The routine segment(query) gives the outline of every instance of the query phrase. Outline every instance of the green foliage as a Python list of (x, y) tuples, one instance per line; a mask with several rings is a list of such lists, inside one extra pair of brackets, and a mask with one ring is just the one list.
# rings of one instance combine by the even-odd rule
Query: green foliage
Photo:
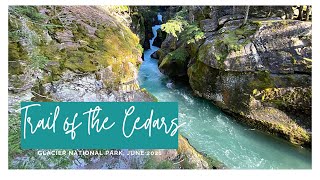
[(255, 88), (252, 92), (253, 95), (256, 95), (258, 92), (257, 88), (256, 90)]
[(174, 18), (178, 20), (185, 20), (188, 15), (188, 8), (187, 7), (183, 7), (180, 11), (177, 12)]
[(186, 39), (187, 44), (194, 43), (204, 38), (205, 37), (204, 32), (202, 32), (200, 28), (195, 24), (191, 24), (187, 26), (186, 25), (185, 29), (181, 35), (181, 36), (185, 41)]
[(155, 169), (156, 165), (155, 159), (154, 161), (152, 158), (149, 158), (144, 165), (144, 169)]
[(182, 8), (182, 10), (178, 12), (174, 18), (170, 20), (166, 23), (161, 25), (161, 30), (167, 32), (165, 33), (170, 34), (177, 38), (182, 38), (183, 41), (187, 42), (187, 44), (194, 43), (204, 38), (204, 31), (203, 33), (196, 23), (191, 24), (186, 20), (187, 14), (188, 12), (186, 8)]
[(137, 44), (136, 48), (142, 53), (143, 53), (144, 49), (141, 44)]
[[(68, 156), (45, 156), (47, 157), (37, 155), (36, 150), (22, 150), (20, 144), (20, 134), (21, 136), (20, 130), (21, 132), (20, 125), (20, 114), (16, 114), (12, 115), (11, 113), (8, 118), (8, 132), (9, 130), (8, 137), (8, 163), (9, 169), (28, 169), (32, 168), (33, 169), (50, 168), (49, 165), (54, 164), (55, 169), (56, 168), (65, 168), (71, 164), (72, 164), (72, 159)], [(21, 157), (21, 156), (25, 157), (24, 159), (16, 160), (14, 159), (17, 157)]]
[(168, 22), (162, 25), (161, 26), (161, 30), (167, 32), (165, 33), (170, 34), (174, 36), (175, 37), (179, 36), (177, 34), (177, 33), (181, 33), (183, 29), (183, 21), (177, 20), (169, 20)]
[(179, 61), (185, 61), (188, 55), (188, 53), (186, 49), (182, 47), (179, 48), (172, 52), (168, 54), (169, 56), (170, 54), (171, 58)]
[(259, 71), (255, 73), (255, 76), (256, 78), (248, 84), (250, 88), (254, 90), (256, 89), (257, 91), (259, 90), (263, 90), (269, 88), (273, 88), (275, 86), (274, 81), (271, 76), (269, 71)]
[(9, 31), (8, 34), (10, 42), (19, 42), (20, 38), (25, 36), (25, 34), (19, 30), (14, 30), (16, 31)]

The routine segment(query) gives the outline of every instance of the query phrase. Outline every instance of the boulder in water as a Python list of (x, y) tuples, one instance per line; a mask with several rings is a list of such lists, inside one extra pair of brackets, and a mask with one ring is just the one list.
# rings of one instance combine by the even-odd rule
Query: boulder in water
[(159, 59), (160, 55), (160, 51), (155, 51), (155, 52), (151, 54), (151, 58), (155, 59)]
[(158, 29), (157, 32), (157, 36), (154, 41), (152, 45), (157, 47), (161, 47), (162, 42), (165, 40), (166, 36), (166, 32), (165, 32), (160, 29)]

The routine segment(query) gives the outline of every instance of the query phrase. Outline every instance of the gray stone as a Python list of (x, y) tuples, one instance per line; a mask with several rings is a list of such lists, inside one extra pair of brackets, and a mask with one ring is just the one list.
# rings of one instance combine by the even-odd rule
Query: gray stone
[(222, 17), (218, 19), (218, 23), (219, 25), (223, 25), (228, 21), (242, 19), (244, 19), (244, 16), (240, 14), (237, 14), (233, 15), (227, 15)]
[(215, 20), (211, 19), (206, 19), (201, 21), (200, 22), (200, 27), (202, 31), (207, 32), (211, 32), (216, 30), (218, 26), (217, 22)]

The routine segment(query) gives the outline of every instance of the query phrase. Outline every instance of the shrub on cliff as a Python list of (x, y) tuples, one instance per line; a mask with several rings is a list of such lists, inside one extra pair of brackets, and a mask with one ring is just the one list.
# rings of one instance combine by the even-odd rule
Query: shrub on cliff
[(166, 23), (161, 26), (161, 29), (167, 33), (172, 35), (176, 38), (180, 39), (188, 44), (193, 43), (200, 40), (204, 38), (204, 34), (201, 30), (196, 23), (192, 23), (187, 20), (187, 8), (182, 8), (182, 10), (178, 12), (174, 18), (170, 20)]

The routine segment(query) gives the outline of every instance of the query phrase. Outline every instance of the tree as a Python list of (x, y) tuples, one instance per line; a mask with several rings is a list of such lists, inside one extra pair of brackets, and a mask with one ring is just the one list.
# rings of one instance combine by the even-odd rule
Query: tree
[(247, 22), (248, 17), (249, 13), (250, 6), (246, 6), (245, 16), (244, 21), (243, 25), (244, 24), (248, 23)]
[(189, 14), (188, 17), (190, 22), (193, 23), (194, 21), (194, 6), (191, 6), (187, 9), (189, 10)]
[(303, 20), (303, 7), (301, 4), (299, 7), (299, 13), (298, 18), (299, 20)]
[(311, 8), (310, 4), (308, 7), (307, 5), (306, 14), (306, 21), (309, 21), (310, 17)]

